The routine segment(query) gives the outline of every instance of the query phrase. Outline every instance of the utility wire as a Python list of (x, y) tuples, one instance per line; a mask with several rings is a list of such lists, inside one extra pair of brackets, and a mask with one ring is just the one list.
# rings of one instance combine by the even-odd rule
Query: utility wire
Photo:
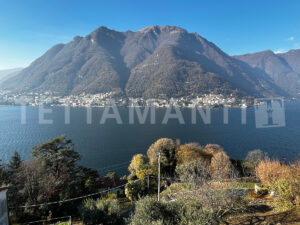
[(47, 220), (31, 221), (33, 222), (20, 223), (25, 225), (26, 224), (32, 224), (45, 222), (49, 222), (57, 220), (66, 219), (67, 219), (71, 220), (71, 216), (67, 216), (65, 217), (60, 217), (54, 218)]
[[(87, 195), (74, 198), (72, 198), (64, 200), (53, 202), (44, 203), (40, 204), (37, 204), (25, 206), (19, 206), (15, 208), (31, 208), (45, 206), (56, 204), (61, 204), (66, 202), (70, 202), (73, 201), (90, 197), (104, 193), (109, 192), (109, 191), (117, 189), (125, 186), (127, 184), (123, 184), (125, 185), (122, 185), (99, 192)], [(10, 207), (12, 209), (16, 207)]]

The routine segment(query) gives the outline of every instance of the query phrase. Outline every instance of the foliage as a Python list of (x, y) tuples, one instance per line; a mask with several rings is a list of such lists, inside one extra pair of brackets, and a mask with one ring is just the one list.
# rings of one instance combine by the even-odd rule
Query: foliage
[(297, 163), (290, 166), (291, 173), (286, 176), (281, 178), (274, 182), (271, 186), (272, 190), (274, 190), (277, 196), (278, 196), (274, 204), (276, 208), (283, 209), (290, 208), (294, 205), (298, 203), (297, 200), (298, 198), (299, 200), (300, 192), (299, 188), (300, 184), (300, 168), (298, 163)]
[(110, 172), (106, 174), (106, 177), (112, 179), (110, 180), (115, 180), (119, 179), (118, 175), (114, 172)]
[(51, 173), (57, 180), (64, 173), (71, 173), (75, 172), (74, 169), (76, 167), (75, 163), (80, 160), (79, 154), (74, 150), (74, 146), (71, 140), (66, 139), (65, 134), (60, 136), (33, 148), (32, 152), (32, 156), (40, 161), (47, 169), (49, 173)]
[[(19, 168), (14, 171), (10, 178), (11, 182), (14, 186), (9, 193), (8, 197), (11, 207), (15, 207), (21, 205), (25, 205), (40, 204), (46, 202), (59, 201), (94, 192), (99, 189), (96, 181), (99, 176), (97, 171), (76, 165), (80, 157), (78, 153), (74, 151), (74, 147), (71, 140), (66, 139), (66, 136), (62, 135), (38, 146), (33, 148), (32, 153), (33, 159), (25, 161), (20, 164)], [(71, 215), (77, 207), (76, 202), (71, 202), (58, 207), (53, 205), (31, 208), (26, 208), (23, 210), (11, 210), (11, 213), (17, 215), (19, 218), (26, 217), (39, 219), (48, 215), (50, 210), (55, 215)], [(11, 161), (11, 165), (17, 165), (19, 160), (16, 154)]]
[(177, 165), (185, 164), (193, 160), (196, 160), (205, 155), (205, 154), (202, 150), (204, 149), (199, 144), (195, 143), (190, 143), (188, 144), (187, 144), (179, 146), (178, 150), (176, 153)]
[(129, 174), (127, 178), (128, 181), (133, 181), (137, 179), (137, 178), (136, 174)]
[(20, 168), (22, 161), (20, 156), (18, 152), (15, 152), (10, 161), (8, 165), (9, 169), (13, 172)]
[(99, 184), (97, 182), (98, 177), (99, 179), (99, 175), (97, 171), (92, 169), (83, 167), (79, 167), (80, 172), (81, 170), (82, 176), (82, 182), (84, 182), (84, 191), (85, 189), (87, 193), (91, 193), (96, 192), (99, 188)]
[(0, 187), (6, 183), (7, 181), (8, 176), (7, 172), (2, 164), (1, 159), (0, 161)]
[(234, 181), (227, 182), (223, 182), (220, 184), (224, 187), (232, 188), (241, 189), (245, 188), (246, 189), (254, 189), (256, 183), (252, 182), (242, 182), (238, 180), (232, 180)]
[[(13, 182), (17, 184), (23, 184), (19, 188), (10, 193), (9, 199), (11, 199), (10, 204), (15, 205), (23, 204), (28, 205), (36, 204), (44, 202), (48, 202), (53, 199), (55, 194), (58, 190), (57, 188), (59, 184), (52, 175), (47, 173), (47, 170), (38, 160), (34, 159), (22, 163), (19, 170), (14, 174)], [(40, 216), (48, 214), (48, 210), (45, 208), (25, 208), (24, 212), (30, 215)], [(13, 201), (16, 199), (22, 201)]]
[(247, 206), (246, 202), (240, 197), (236, 193), (234, 190), (228, 190), (225, 188), (219, 187), (215, 187), (214, 182), (203, 183), (200, 187), (198, 187), (192, 191), (183, 192), (183, 193), (176, 196), (176, 198), (185, 201), (191, 201), (196, 199), (200, 201), (202, 205), (204, 210), (212, 212), (214, 216), (217, 220), (221, 221), (226, 215), (239, 212), (244, 212)]
[(155, 172), (156, 169), (157, 171), (158, 157), (159, 152), (161, 155), (161, 173), (165, 175), (172, 176), (173, 176), (175, 171), (176, 165), (176, 145), (172, 139), (165, 138), (161, 138), (151, 145), (147, 152), (147, 157), (148, 155), (150, 165), (151, 165)]
[(255, 165), (258, 165), (258, 163), (265, 159), (267, 157), (267, 153), (266, 153), (259, 149), (255, 149), (257, 150), (253, 150), (248, 152), (246, 157), (245, 160), (247, 161), (254, 162)]
[(210, 179), (209, 163), (205, 160), (200, 158), (198, 160), (194, 160), (187, 163), (181, 165), (177, 165), (176, 170), (176, 172), (182, 182), (187, 182), (192, 183), (196, 185), (200, 185), (204, 182)]
[(149, 175), (153, 175), (155, 174), (152, 169), (142, 169), (144, 170), (139, 170), (136, 174), (137, 178), (139, 179), (143, 179), (147, 176)]
[(235, 175), (234, 172), (235, 172), (229, 157), (228, 156), (224, 151), (220, 151), (216, 153), (214, 153), (212, 158), (211, 161), (211, 175), (213, 179), (221, 180), (230, 178), (234, 176)]
[(114, 172), (109, 172), (105, 177), (109, 178), (112, 183), (113, 186), (116, 186), (119, 179), (118, 175)]
[(135, 213), (131, 216), (130, 220), (130, 224), (133, 225), (157, 224), (168, 224), (167, 222), (167, 218), (164, 218), (164, 212), (163, 205), (155, 199), (148, 197), (145, 198), (140, 200), (136, 203)]
[(161, 198), (167, 201), (173, 200), (174, 194), (181, 193), (189, 191), (192, 191), (194, 187), (192, 184), (188, 183), (172, 183), (167, 189), (161, 192)]
[(58, 224), (56, 225), (71, 225), (70, 222), (63, 222)]
[(267, 153), (266, 153), (259, 149), (257, 149), (248, 152), (246, 157), (242, 164), (244, 171), (243, 171), (246, 175), (251, 176), (255, 176), (256, 174), (256, 169), (259, 163), (263, 160), (267, 158)]
[(135, 174), (139, 171), (142, 170), (147, 169), (148, 160), (146, 156), (142, 154), (136, 154), (138, 155), (134, 155), (131, 161), (131, 164), (129, 166), (128, 170), (129, 170), (131, 174)]
[(93, 225), (94, 224), (113, 225), (117, 225), (122, 224), (122, 221), (120, 213), (121, 211), (119, 202), (115, 199), (99, 199), (95, 201), (95, 200), (91, 199), (87, 199), (79, 209), (80, 214), (83, 222), (85, 224), (89, 224)]
[(272, 161), (268, 159), (265, 159), (258, 165), (257, 170), (257, 175), (263, 183), (269, 185), (270, 190), (274, 191), (276, 195), (276, 199), (273, 201), (272, 206), (278, 211), (284, 211), (289, 209), (293, 207), (297, 203), (297, 199), (299, 199), (300, 193), (300, 188), (299, 190), (300, 182), (300, 163), (298, 162), (289, 165), (283, 164), (276, 160)]
[(130, 181), (126, 184), (125, 189), (125, 194), (128, 199), (132, 201), (138, 200), (140, 198), (146, 195), (147, 193), (147, 185), (146, 181), (142, 180), (136, 180), (134, 181)]
[(118, 195), (115, 193), (106, 193), (101, 199), (103, 200), (112, 199), (110, 200), (117, 199)]
[(290, 167), (286, 165), (283, 164), (277, 160), (273, 160), (273, 161), (269, 159), (265, 159), (259, 163), (256, 169), (256, 174), (263, 184), (268, 185), (272, 185), (277, 181), (280, 179), (290, 176), (291, 172)]
[(207, 144), (204, 148), (203, 150), (207, 153), (209, 154), (213, 154), (219, 152), (224, 152), (224, 150), (220, 145), (216, 144)]
[(135, 225), (154, 224), (156, 225), (160, 224), (165, 225), (184, 225), (188, 224), (192, 225), (205, 224), (212, 224), (210, 225), (218, 224), (211, 213), (203, 210), (202, 206), (199, 202), (195, 201), (189, 202), (167, 202), (169, 203), (157, 202), (154, 198), (147, 197), (142, 199), (137, 202), (136, 208), (134, 213), (131, 217), (129, 221), (130, 225)]

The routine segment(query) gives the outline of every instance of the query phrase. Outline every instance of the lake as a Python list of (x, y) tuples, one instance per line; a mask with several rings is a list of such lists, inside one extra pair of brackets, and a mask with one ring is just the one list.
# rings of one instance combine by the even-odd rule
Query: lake
[[(82, 156), (81, 164), (98, 170), (103, 174), (109, 171), (115, 171), (120, 174), (124, 174), (133, 155), (139, 153), (145, 153), (150, 145), (159, 138), (164, 137), (179, 139), (181, 143), (197, 142), (203, 145), (210, 143), (219, 143), (232, 158), (244, 158), (248, 151), (258, 148), (266, 152), (272, 157), (291, 160), (299, 157), (300, 149), (300, 102), (288, 102), (284, 104), (286, 126), (273, 128), (256, 128), (255, 119), (255, 107), (245, 109), (233, 108), (228, 109), (228, 124), (224, 123), (224, 112), (222, 108), (211, 109), (211, 123), (205, 125), (198, 114), (196, 124), (191, 124), (191, 109), (181, 109), (185, 124), (180, 124), (177, 119), (170, 119), (166, 125), (162, 123), (167, 109), (159, 108), (155, 110), (155, 124), (151, 124), (149, 115), (145, 124), (129, 124), (129, 107), (118, 107), (123, 124), (119, 124), (113, 119), (108, 119), (103, 125), (99, 122), (104, 110), (103, 108), (93, 108), (91, 112), (92, 118), (91, 124), (87, 123), (87, 108), (70, 108), (70, 123), (65, 125), (65, 107), (51, 107), (52, 113), (45, 116), (46, 119), (52, 119), (54, 124), (39, 124), (39, 107), (26, 107), (26, 124), (21, 124), (21, 107), (15, 106), (0, 106), (0, 157), (2, 161), (7, 162), (15, 151), (19, 152), (24, 160), (30, 158), (31, 148), (54, 137), (65, 134), (74, 141), (75, 148)], [(247, 115), (246, 125), (241, 123), (242, 110), (246, 111)]]

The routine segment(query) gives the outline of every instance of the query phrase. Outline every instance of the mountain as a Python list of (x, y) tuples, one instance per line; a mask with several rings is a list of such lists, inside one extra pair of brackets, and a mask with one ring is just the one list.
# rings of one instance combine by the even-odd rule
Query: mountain
[(13, 68), (15, 69), (0, 70), (0, 84), (6, 80), (18, 74), (22, 69), (23, 68)]
[(272, 51), (268, 50), (269, 51), (258, 52), (258, 53), (235, 56), (234, 57), (250, 65), (251, 67), (264, 72), (269, 75), (274, 82), (280, 87), (291, 95), (294, 96), (300, 96), (300, 50), (292, 50), (286, 53), (278, 54), (273, 53)]
[(255, 69), (246, 63), (228, 55), (216, 46), (196, 33), (189, 33), (184, 29), (173, 26), (151, 26), (136, 32), (130, 31), (120, 32), (101, 27), (84, 37), (76, 36), (71, 42), (54, 46), (18, 75), (4, 82), (0, 88), (20, 92), (28, 92), (32, 91), (39, 92), (49, 91), (62, 95), (85, 93), (97, 93), (115, 91), (125, 94), (130, 97), (154, 97), (161, 96), (174, 97), (208, 93), (234, 94), (244, 96), (258, 96), (287, 95), (284, 91), (274, 84), (272, 80), (264, 71)]

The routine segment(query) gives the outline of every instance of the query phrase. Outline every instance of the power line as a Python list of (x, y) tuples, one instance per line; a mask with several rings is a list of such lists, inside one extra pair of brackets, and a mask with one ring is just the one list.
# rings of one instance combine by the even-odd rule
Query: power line
[[(125, 185), (122, 185), (99, 192), (87, 195), (74, 198), (72, 198), (64, 200), (53, 202), (44, 203), (25, 206), (20, 206), (16, 207), (17, 208), (31, 208), (35, 207), (46, 206), (56, 204), (60, 204), (73, 201), (90, 197), (104, 193), (109, 192), (109, 191), (117, 189), (125, 186), (127, 184), (123, 184)], [(11, 209), (15, 208), (15, 207), (10, 207), (10, 209)]]
[[(120, 163), (105, 167), (99, 168), (96, 169), (98, 170), (104, 170), (119, 166), (120, 166), (124, 164), (128, 164), (132, 161), (125, 161), (127, 162)], [(126, 166), (128, 165), (125, 165), (122, 167)]]
[(32, 224), (45, 222), (49, 222), (57, 220), (65, 219), (69, 219), (69, 222), (71, 222), (71, 216), (67, 216), (65, 217), (60, 217), (54, 218), (47, 220), (31, 221), (33, 222), (20, 223), (23, 224)]

